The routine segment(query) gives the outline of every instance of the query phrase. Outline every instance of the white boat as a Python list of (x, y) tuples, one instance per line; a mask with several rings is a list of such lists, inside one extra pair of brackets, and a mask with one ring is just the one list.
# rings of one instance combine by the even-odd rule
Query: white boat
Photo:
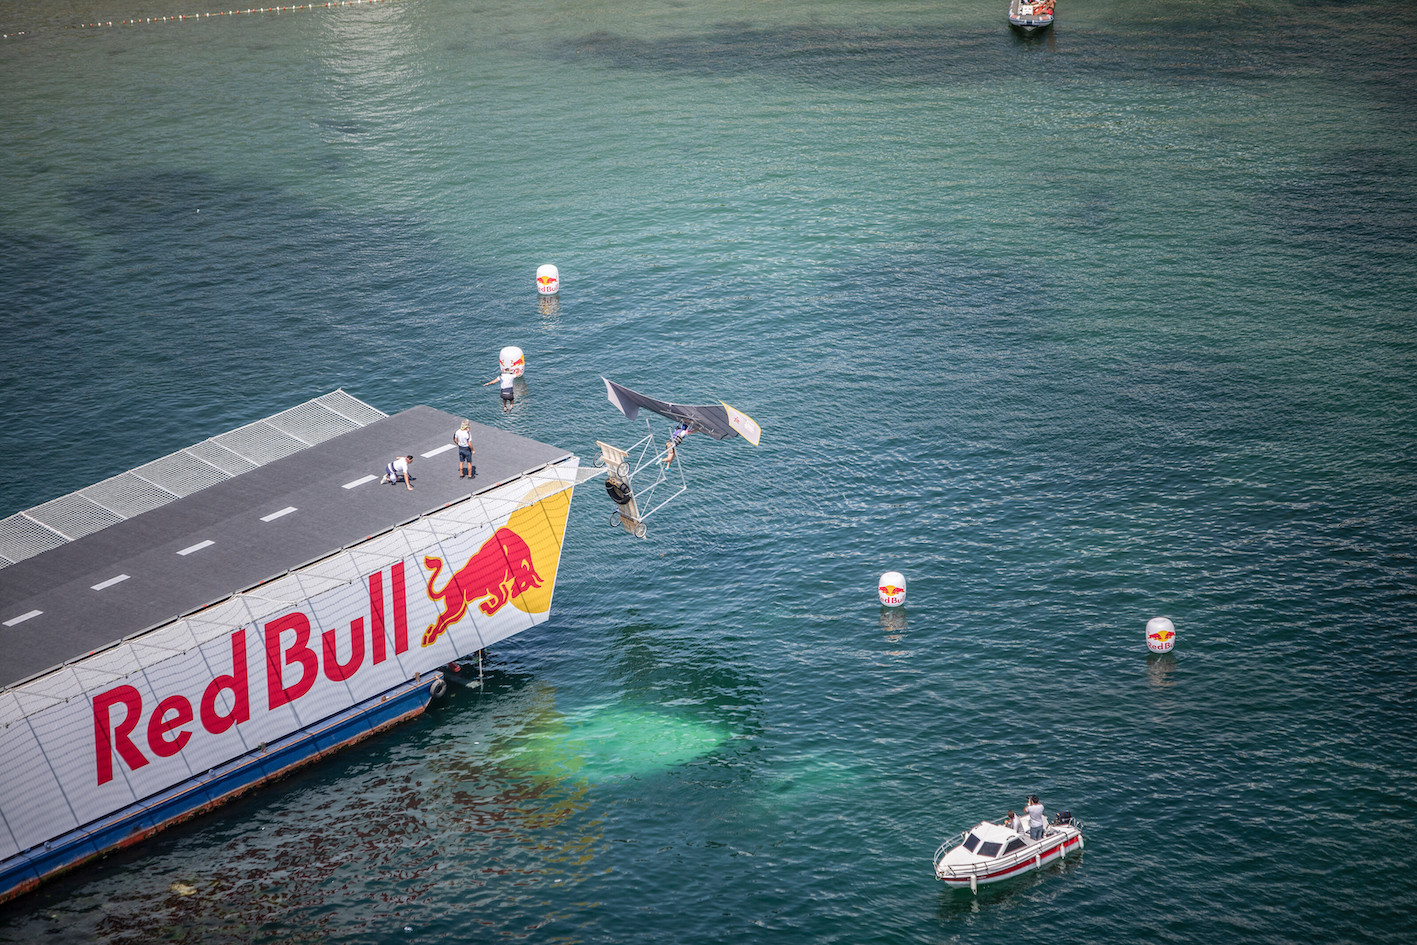
[(1008, 18), (1011, 26), (1027, 34), (1040, 31), (1052, 25), (1054, 18), (1054, 0), (1037, 0), (1033, 3), (1028, 0), (1010, 0)]
[(1014, 828), (986, 821), (942, 844), (933, 856), (936, 877), (952, 887), (967, 887), (976, 892), (978, 885), (1010, 879), (1062, 859), (1070, 852), (1083, 850), (1082, 824), (1074, 820), (1068, 811), (1060, 811), (1051, 824), (1046, 825), (1041, 839), (1031, 840), (1026, 833), (1020, 834)]

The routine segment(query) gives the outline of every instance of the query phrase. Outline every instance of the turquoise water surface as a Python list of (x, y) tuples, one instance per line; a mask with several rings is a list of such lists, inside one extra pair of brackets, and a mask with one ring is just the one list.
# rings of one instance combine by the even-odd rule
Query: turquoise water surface
[[(608, 527), (609, 503), (595, 482), (573, 504), (552, 622), (497, 647), (482, 691), (456, 689), (422, 718), (0, 908), (0, 942), (407, 942), (1403, 942), (1417, 903), (1416, 805), (1417, 479), (1417, 12), (1369, 3), (1063, 2), (1052, 33), (1026, 40), (1008, 32), (1004, 0), (660, 3), (414, 0), (126, 25), (123, 20), (217, 11), (186, 0), (15, 0), (0, 7), (0, 347), (0, 442), (8, 459), (0, 515), (23, 509), (339, 387), (391, 413), (421, 402), (592, 456), (597, 438), (626, 444), (644, 431), (606, 404), (601, 374), (668, 400), (733, 403), (763, 424), (762, 446), (690, 439), (682, 453), (692, 487), (637, 541)], [(1020, 805), (1029, 791), (1087, 823), (1083, 856), (974, 896), (937, 883), (929, 859), (942, 839)], [(527, 391), (505, 417), (487, 381), (503, 344), (527, 351)], [(881, 611), (873, 583), (887, 569), (910, 580), (904, 615)], [(1148, 657), (1142, 628), (1164, 613), (1179, 629), (1173, 656)], [(560, 301), (538, 304), (532, 277), (545, 261), (561, 269)]]

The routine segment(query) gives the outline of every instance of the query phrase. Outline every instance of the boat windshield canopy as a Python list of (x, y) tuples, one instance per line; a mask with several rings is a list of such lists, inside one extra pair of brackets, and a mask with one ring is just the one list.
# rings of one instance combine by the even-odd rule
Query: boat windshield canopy
[(982, 858), (992, 858), (997, 856), (1010, 854), (1027, 846), (1029, 841), (1021, 835), (995, 841), (983, 841), (977, 833), (970, 831), (961, 845), (964, 849)]

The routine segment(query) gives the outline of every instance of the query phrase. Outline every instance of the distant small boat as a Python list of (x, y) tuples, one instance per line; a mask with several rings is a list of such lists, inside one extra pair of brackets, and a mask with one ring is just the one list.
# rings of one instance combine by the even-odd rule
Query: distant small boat
[(1051, 26), (1054, 20), (1054, 0), (1038, 0), (1034, 3), (1027, 0), (1010, 0), (1008, 17), (1010, 25), (1026, 34), (1038, 32)]

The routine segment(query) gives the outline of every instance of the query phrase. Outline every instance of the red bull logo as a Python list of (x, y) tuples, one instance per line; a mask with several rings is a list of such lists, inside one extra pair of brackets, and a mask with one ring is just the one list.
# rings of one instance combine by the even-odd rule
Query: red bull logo
[(1149, 631), (1146, 636), (1148, 649), (1154, 653), (1166, 653), (1173, 649), (1176, 634), (1174, 630)]
[(878, 596), (882, 605), (896, 607), (904, 603), (906, 589), (902, 585), (889, 582), (883, 582), (878, 585)]
[(429, 647), (452, 625), (462, 619), (470, 605), (479, 601), (478, 610), (491, 617), (515, 597), (542, 586), (543, 581), (534, 564), (530, 548), (520, 535), (508, 528), (499, 528), (468, 560), (466, 564), (451, 574), (442, 589), (435, 590), (434, 585), (443, 567), (443, 559), (426, 555), (424, 564), (432, 573), (428, 576), (427, 589), (429, 599), (441, 604), (441, 612), (435, 622), (427, 627), (420, 642), (423, 647)]

